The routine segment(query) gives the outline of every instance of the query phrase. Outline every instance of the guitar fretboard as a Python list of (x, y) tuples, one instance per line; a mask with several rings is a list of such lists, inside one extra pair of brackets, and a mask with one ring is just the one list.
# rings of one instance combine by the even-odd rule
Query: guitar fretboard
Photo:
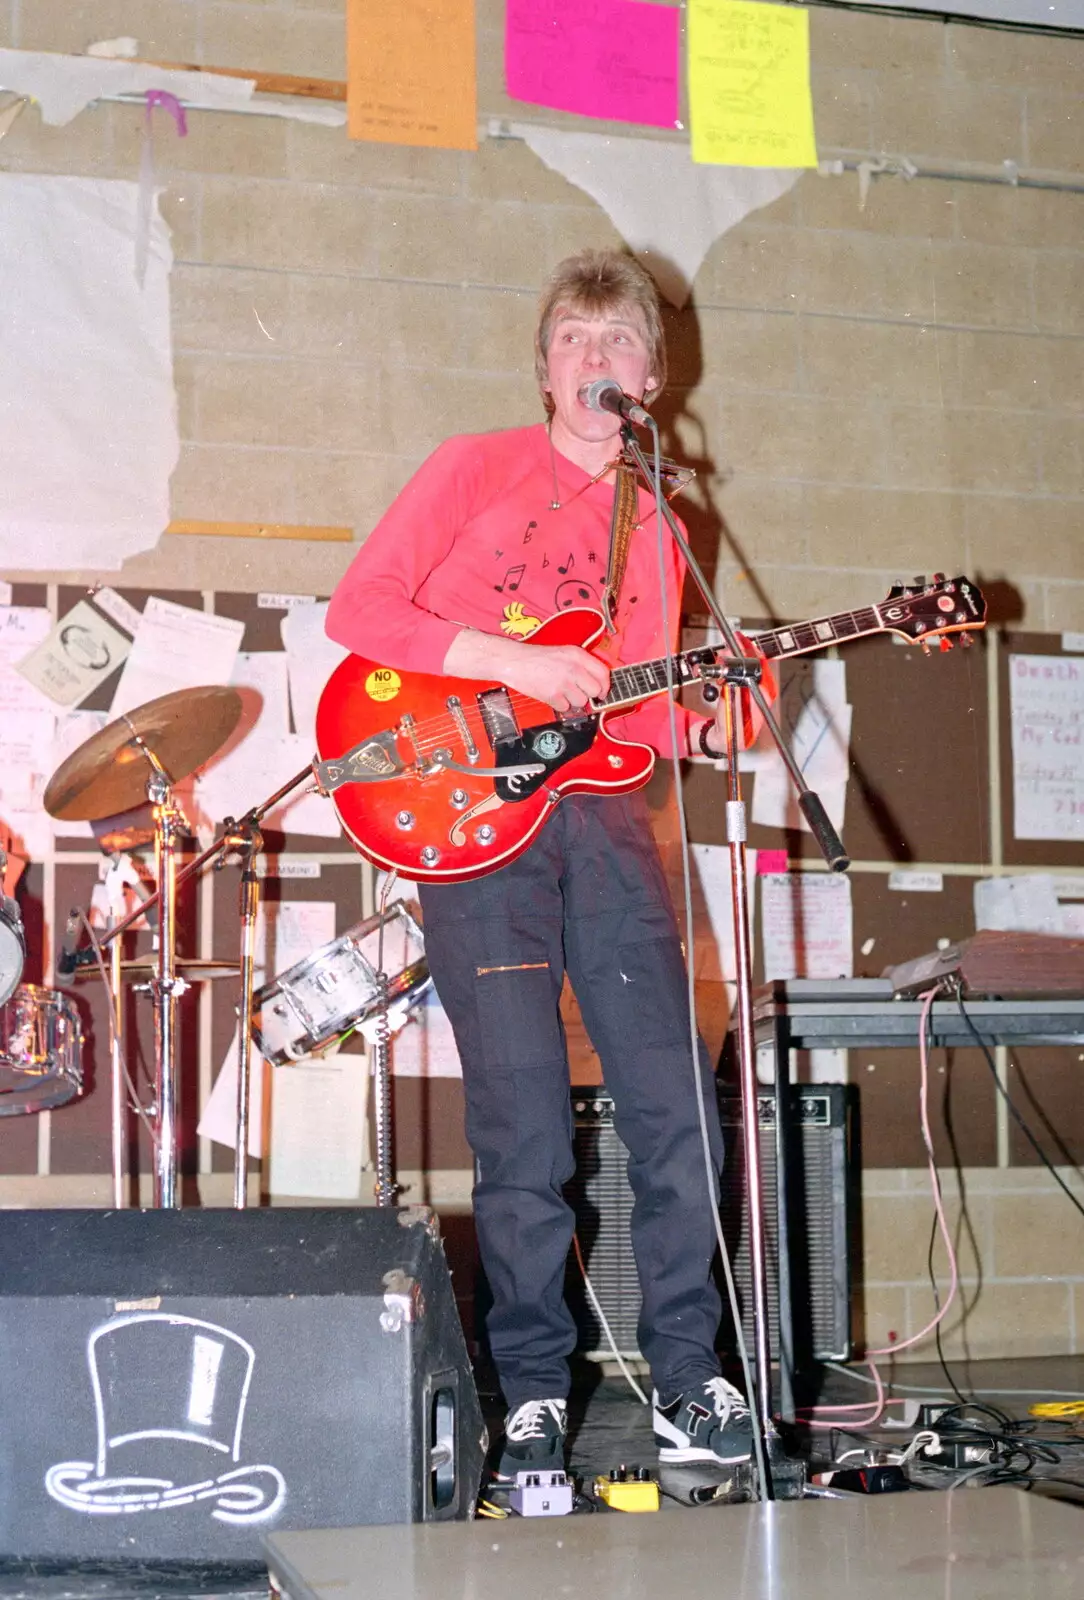
[[(884, 630), (884, 625), (875, 606), (859, 609), (748, 636), (759, 654), (770, 660), (799, 654), (841, 641)], [(612, 670), (608, 696), (591, 702), (599, 711), (624, 704), (631, 705), (667, 690), (667, 657)], [(679, 685), (687, 680), (686, 660), (699, 653), (694, 651), (670, 657), (673, 684)]]
[(797, 654), (880, 630), (883, 625), (875, 607), (866, 607), (859, 610), (844, 612), (823, 618), (753, 635), (758, 652), (769, 659)]

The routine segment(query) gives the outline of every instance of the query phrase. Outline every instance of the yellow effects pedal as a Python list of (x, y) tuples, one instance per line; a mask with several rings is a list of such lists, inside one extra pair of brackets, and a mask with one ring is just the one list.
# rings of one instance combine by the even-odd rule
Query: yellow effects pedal
[(627, 1473), (624, 1466), (614, 1470), (606, 1477), (596, 1477), (594, 1486), (596, 1496), (615, 1510), (630, 1513), (658, 1512), (660, 1504), (658, 1484), (651, 1479), (646, 1468)]

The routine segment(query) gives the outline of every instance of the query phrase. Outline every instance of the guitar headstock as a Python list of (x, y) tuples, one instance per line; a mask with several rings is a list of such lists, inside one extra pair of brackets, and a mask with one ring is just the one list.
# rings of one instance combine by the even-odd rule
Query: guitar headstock
[(970, 632), (983, 629), (986, 619), (986, 602), (979, 588), (964, 576), (949, 579), (943, 574), (934, 574), (929, 582), (919, 576), (912, 585), (895, 584), (877, 610), (886, 629), (912, 642), (919, 642), (927, 652), (931, 640), (938, 639), (942, 650), (952, 649), (951, 635), (961, 634), (961, 645), (971, 645)]

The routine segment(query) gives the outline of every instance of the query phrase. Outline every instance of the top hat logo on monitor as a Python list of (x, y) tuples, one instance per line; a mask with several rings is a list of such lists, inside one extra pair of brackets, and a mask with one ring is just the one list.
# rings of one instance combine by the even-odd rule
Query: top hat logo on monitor
[(171, 1509), (207, 1501), (216, 1520), (240, 1525), (270, 1522), (286, 1503), (286, 1482), (276, 1466), (241, 1464), (242, 1428), (255, 1359), (254, 1348), (238, 1335), (216, 1324), (180, 1315), (153, 1312), (114, 1319), (92, 1332), (86, 1353), (97, 1422), (97, 1448), (94, 1461), (66, 1461), (51, 1466), (44, 1477), (49, 1496), (71, 1510), (90, 1515), (130, 1514)]

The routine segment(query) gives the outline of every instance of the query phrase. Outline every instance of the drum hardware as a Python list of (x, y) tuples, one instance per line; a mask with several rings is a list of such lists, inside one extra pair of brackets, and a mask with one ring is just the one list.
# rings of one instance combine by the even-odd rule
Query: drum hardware
[[(211, 861), (226, 856), (272, 807), (313, 774), (310, 764), (261, 805), (251, 811), (183, 869), (177, 870), (177, 840), (188, 827), (173, 794), (173, 785), (201, 765), (229, 738), (241, 716), (242, 700), (235, 690), (211, 686), (179, 691), (132, 710), (91, 737), (65, 760), (50, 780), (44, 796), (46, 811), (63, 820), (94, 820), (131, 810), (145, 800), (151, 804), (155, 838), (156, 890), (141, 905), (117, 920), (98, 940), (98, 948), (115, 945), (127, 929), (158, 908), (160, 925), (157, 959), (150, 987), (155, 1010), (155, 1149), (154, 1204), (160, 1208), (178, 1205), (177, 1089), (175, 1059), (176, 1000), (184, 980), (177, 967), (175, 911), (177, 890)], [(248, 1152), (239, 1146), (238, 1163), (244, 1169)]]
[(56, 1109), (82, 1094), (82, 1033), (78, 1012), (72, 1000), (62, 992), (33, 985), (20, 985), (0, 1011), (0, 1116), (10, 1116)]
[[(25, 938), (20, 908), (15, 899), (0, 891), (0, 1006), (5, 1005), (20, 984), (26, 956)], [(6, 875), (9, 854), (0, 847), (0, 881)]]
[(215, 864), (215, 871), (222, 871), (229, 851), (237, 851), (241, 858), (239, 896), (241, 992), (239, 1006), (234, 1194), (234, 1207), (241, 1210), (247, 1206), (248, 1139), (250, 1115), (252, 1020), (257, 923), (260, 897), (260, 884), (255, 862), (263, 846), (263, 835), (255, 822), (247, 819), (239, 823), (229, 816), (224, 823), (224, 851)]
[(379, 911), (261, 987), (253, 996), (253, 1038), (264, 1057), (276, 1068), (286, 1068), (343, 1040), (362, 1024), (375, 1019), (372, 1054), (375, 1193), (378, 1205), (394, 1205), (397, 1189), (392, 1177), (388, 1008), (391, 1003), (412, 1007), (432, 988), (421, 929), (406, 905), (398, 901), (387, 907), (387, 895), (395, 878), (392, 874), (383, 885)]

